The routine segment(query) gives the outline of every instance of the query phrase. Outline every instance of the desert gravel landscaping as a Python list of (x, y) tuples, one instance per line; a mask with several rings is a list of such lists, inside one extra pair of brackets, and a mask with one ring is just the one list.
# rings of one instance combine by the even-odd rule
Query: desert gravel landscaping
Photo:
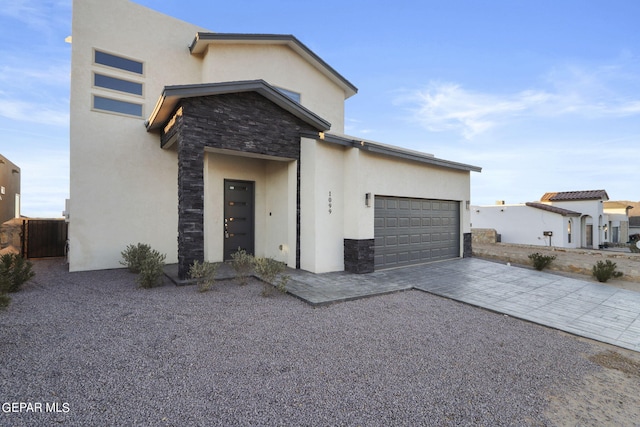
[(162, 426), (215, 425), (328, 425), (434, 425), (538, 426), (555, 425), (640, 425), (640, 353), (601, 344), (506, 316), (414, 290), (314, 308), (286, 294), (261, 297), (262, 284), (254, 280), (242, 287), (231, 281), (218, 283), (210, 292), (198, 293), (195, 286), (176, 287), (168, 282), (155, 289), (137, 289), (134, 276), (124, 269), (69, 274), (61, 259), (35, 261), (36, 277), (15, 295), (8, 309), (0, 313), (1, 401), (0, 425), (16, 426), (87, 425), (139, 425)]

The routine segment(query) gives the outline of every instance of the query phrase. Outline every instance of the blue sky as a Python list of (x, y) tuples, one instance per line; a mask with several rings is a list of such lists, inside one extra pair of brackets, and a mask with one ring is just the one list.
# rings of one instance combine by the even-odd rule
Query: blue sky
[[(359, 88), (359, 93), (346, 102), (346, 134), (435, 154), (441, 158), (482, 166), (483, 173), (472, 173), (472, 204), (490, 204), (497, 200), (513, 203), (538, 200), (546, 191), (606, 189), (612, 200), (640, 200), (640, 34), (638, 27), (640, 3), (634, 0), (547, 1), (543, 0), (364, 1), (236, 0), (142, 0), (137, 3), (217, 32), (293, 34)], [(70, 46), (63, 41), (71, 32), (71, 0), (4, 0), (0, 13), (0, 152), (22, 168), (22, 214), (29, 216), (59, 216), (69, 195), (68, 107)]]

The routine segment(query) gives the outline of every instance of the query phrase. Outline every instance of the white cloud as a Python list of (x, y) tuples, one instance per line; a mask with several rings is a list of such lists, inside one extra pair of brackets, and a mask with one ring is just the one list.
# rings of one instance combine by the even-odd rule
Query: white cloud
[(57, 105), (47, 106), (40, 102), (30, 102), (13, 99), (0, 99), (0, 117), (4, 117), (12, 120), (64, 127), (68, 126), (69, 118), (68, 107), (63, 105)]
[(466, 89), (460, 83), (431, 81), (424, 89), (413, 91), (396, 99), (396, 104), (407, 105), (412, 113), (411, 120), (419, 123), (429, 130), (435, 132), (451, 131), (460, 133), (467, 139), (471, 139), (496, 127), (507, 124), (517, 118), (529, 117), (550, 119), (563, 115), (575, 115), (587, 118), (606, 118), (623, 117), (640, 114), (640, 93), (634, 99), (628, 92), (625, 82), (630, 77), (620, 71), (620, 67), (610, 66), (603, 66), (592, 71), (573, 66), (553, 71), (546, 76), (546, 82), (550, 89), (529, 89), (509, 94), (483, 92)]
[(0, 10), (0, 14), (23, 23), (33, 30), (44, 33), (49, 33), (54, 26), (58, 26), (66, 22), (66, 17), (60, 14), (61, 11), (66, 12), (71, 10), (71, 0), (4, 0)]

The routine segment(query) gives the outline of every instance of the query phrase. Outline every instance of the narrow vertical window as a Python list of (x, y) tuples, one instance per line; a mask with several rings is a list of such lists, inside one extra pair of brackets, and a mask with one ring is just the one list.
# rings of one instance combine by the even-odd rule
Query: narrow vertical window
[(568, 243), (571, 243), (572, 239), (572, 221), (570, 218), (568, 221), (567, 234), (568, 232)]

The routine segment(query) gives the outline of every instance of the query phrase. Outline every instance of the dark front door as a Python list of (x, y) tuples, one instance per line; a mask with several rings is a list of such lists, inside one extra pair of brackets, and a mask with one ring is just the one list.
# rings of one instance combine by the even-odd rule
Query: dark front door
[(231, 254), (235, 252), (240, 248), (251, 254), (254, 254), (254, 183), (249, 181), (239, 181), (225, 180), (224, 199), (224, 260), (231, 260)]

